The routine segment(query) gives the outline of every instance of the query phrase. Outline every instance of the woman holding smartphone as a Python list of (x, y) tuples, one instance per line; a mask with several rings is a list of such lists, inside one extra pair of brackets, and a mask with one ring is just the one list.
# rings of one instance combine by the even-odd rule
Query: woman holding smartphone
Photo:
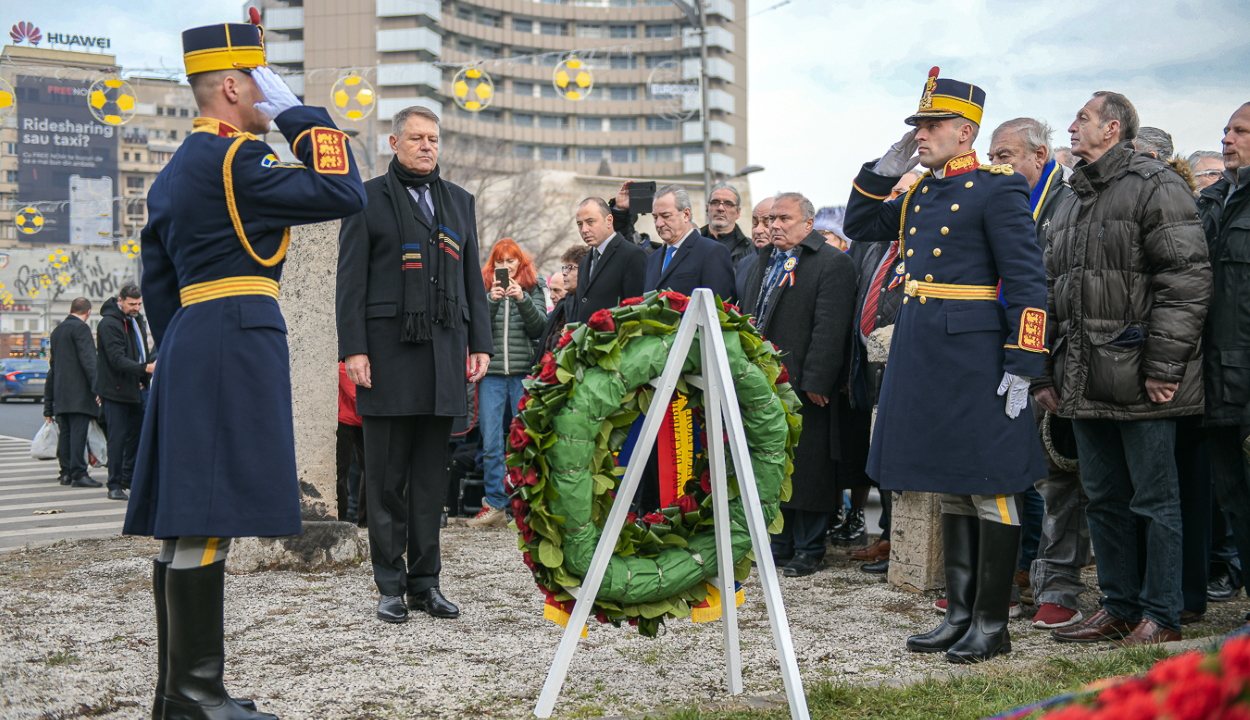
[(485, 499), (480, 512), (466, 524), (471, 527), (503, 526), (507, 524), (504, 455), (507, 432), (505, 421), (509, 410), (514, 411), (523, 392), (522, 381), (530, 371), (536, 342), (542, 335), (546, 322), (544, 282), (537, 274), (532, 261), (512, 238), (504, 238), (495, 244), (482, 270), (487, 289), (495, 352), (479, 390), (480, 426), (483, 440)]

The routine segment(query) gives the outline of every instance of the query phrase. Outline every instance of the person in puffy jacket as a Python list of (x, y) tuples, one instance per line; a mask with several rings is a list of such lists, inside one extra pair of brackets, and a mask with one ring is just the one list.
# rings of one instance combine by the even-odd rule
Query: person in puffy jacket
[[(495, 351), (479, 390), (480, 420), (484, 451), (485, 500), (480, 512), (466, 524), (472, 527), (502, 526), (507, 524), (504, 457), (507, 432), (504, 421), (507, 410), (516, 408), (523, 392), (522, 381), (532, 368), (531, 360), (536, 342), (542, 335), (546, 322), (544, 282), (538, 275), (531, 259), (512, 238), (504, 238), (495, 244), (482, 270), (484, 283), (488, 290), (488, 301)], [(500, 282), (499, 271), (507, 269), (507, 283)]]

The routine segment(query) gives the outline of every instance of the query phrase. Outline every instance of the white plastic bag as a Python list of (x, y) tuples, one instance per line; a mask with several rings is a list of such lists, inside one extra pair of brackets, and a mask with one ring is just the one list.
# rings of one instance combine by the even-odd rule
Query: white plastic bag
[(37, 432), (31, 443), (31, 457), (40, 460), (56, 460), (59, 440), (59, 432), (56, 420), (43, 424)]
[(88, 430), (86, 451), (88, 466), (96, 468), (107, 466), (108, 460), (107, 440), (97, 421), (91, 419)]

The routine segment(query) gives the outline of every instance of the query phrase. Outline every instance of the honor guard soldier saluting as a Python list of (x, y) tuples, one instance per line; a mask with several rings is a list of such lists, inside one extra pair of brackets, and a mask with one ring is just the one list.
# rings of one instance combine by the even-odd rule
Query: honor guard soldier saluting
[[(148, 192), (149, 224), (142, 230), (143, 289), (151, 330), (160, 350), (143, 427), (124, 534), (158, 537), (165, 542), (152, 571), (158, 631), (158, 670), (153, 717), (168, 720), (277, 720), (274, 715), (256, 712), (253, 702), (229, 698), (223, 686), (223, 588), (225, 557), (232, 537), (300, 534), (301, 513), (297, 481), (286, 326), (277, 301), (282, 264), (289, 245), (291, 225), (333, 220), (359, 212), (365, 204), (364, 190), (345, 138), (322, 108), (305, 107), (266, 65), (258, 14), (253, 9), (252, 24), (222, 24), (191, 29), (182, 33), (186, 70), (202, 117)], [(281, 162), (257, 135), (267, 132), (273, 119), (301, 163)]]
[[(985, 91), (970, 84), (938, 77), (938, 68), (932, 68), (917, 112), (905, 121), (914, 127), (877, 162), (867, 162), (858, 174), (846, 209), (845, 230), (858, 241), (891, 242), (895, 276), (883, 288), (904, 284), (903, 304), (898, 311), (866, 472), (886, 490), (941, 493), (948, 609), (943, 623), (934, 631), (907, 639), (909, 649), (919, 652), (944, 652), (951, 663), (979, 662), (1011, 650), (1007, 624), (1020, 530), (1014, 495), (1048, 474), (1031, 414), (1026, 411), (1030, 379), (1043, 373), (1046, 320), (1046, 280), (1029, 205), (1029, 184), (1009, 166), (981, 166), (972, 148), (982, 117)], [(893, 185), (918, 162), (928, 169), (904, 196), (885, 202)]]

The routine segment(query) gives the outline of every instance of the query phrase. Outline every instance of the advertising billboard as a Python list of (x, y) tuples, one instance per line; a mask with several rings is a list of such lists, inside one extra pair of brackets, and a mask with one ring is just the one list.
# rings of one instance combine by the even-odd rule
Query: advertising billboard
[(35, 204), (44, 219), (39, 233), (18, 235), (23, 241), (55, 244), (111, 244), (114, 228), (114, 191), (117, 174), (118, 128), (96, 121), (87, 102), (89, 82), (51, 77), (19, 75), (15, 83), (18, 100), (18, 202)]

